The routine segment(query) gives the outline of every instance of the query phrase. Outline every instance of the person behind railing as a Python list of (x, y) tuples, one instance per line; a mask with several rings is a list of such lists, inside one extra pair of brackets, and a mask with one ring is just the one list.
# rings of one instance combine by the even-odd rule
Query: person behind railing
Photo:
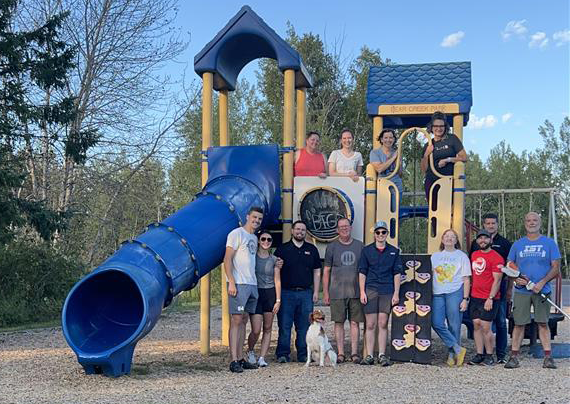
[(449, 125), (447, 122), (445, 114), (441, 112), (435, 112), (427, 126), (427, 130), (434, 135), (431, 144), (427, 143), (424, 147), (423, 156), (421, 160), (421, 170), (426, 173), (424, 185), (425, 189), (426, 198), (429, 202), (429, 193), (432, 185), (440, 178), (433, 172), (429, 162), (429, 157), (432, 153), (434, 166), (438, 173), (444, 176), (453, 176), (455, 162), (467, 162), (467, 154), (461, 141), (456, 135), (449, 133)]
[(327, 171), (326, 156), (319, 150), (320, 140), (320, 134), (314, 131), (310, 131), (307, 135), (305, 148), (296, 151), (295, 153), (294, 176), (317, 176), (321, 178), (327, 178)]
[(340, 141), (341, 145), (341, 149), (332, 152), (328, 160), (329, 176), (339, 176), (350, 177), (355, 182), (357, 182), (363, 171), (363, 161), (361, 153), (354, 150), (354, 135), (350, 130), (345, 128), (341, 132)]
[[(379, 177), (386, 177), (395, 171), (397, 155), (397, 151), (395, 147), (397, 140), (394, 130), (386, 128), (381, 131), (378, 137), (381, 147), (370, 151), (370, 162), (377, 172)], [(403, 192), (402, 173), (402, 167), (400, 166), (399, 171), (390, 179), (398, 189), (401, 198)]]

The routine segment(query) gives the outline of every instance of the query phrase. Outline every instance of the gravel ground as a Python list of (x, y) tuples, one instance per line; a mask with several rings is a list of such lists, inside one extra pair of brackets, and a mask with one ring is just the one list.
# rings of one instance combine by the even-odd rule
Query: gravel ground
[[(541, 369), (542, 360), (527, 356), (528, 349), (523, 349), (521, 369), (508, 370), (500, 366), (489, 367), (465, 366), (461, 368), (449, 368), (444, 364), (445, 350), (439, 339), (434, 334), (433, 365), (396, 364), (388, 368), (361, 366), (345, 363), (336, 368), (312, 366), (308, 369), (298, 363), (278, 364), (271, 362), (269, 368), (247, 371), (241, 374), (233, 374), (228, 371), (228, 347), (222, 347), (219, 339), (221, 318), (220, 307), (212, 309), (212, 354), (208, 357), (201, 356), (199, 346), (199, 312), (165, 314), (153, 331), (137, 345), (131, 375), (114, 379), (99, 375), (86, 376), (65, 341), (59, 328), (54, 328), (22, 332), (0, 333), (0, 403), (226, 403), (282, 403), (286, 402), (359, 403), (385, 401), (392, 403), (561, 403), (570, 403), (570, 359), (557, 359), (558, 370)], [(559, 335), (554, 342), (570, 343), (570, 328), (568, 320), (559, 324)], [(473, 353), (473, 342), (465, 340), (469, 358)], [(328, 336), (332, 337), (332, 324), (328, 324)]]

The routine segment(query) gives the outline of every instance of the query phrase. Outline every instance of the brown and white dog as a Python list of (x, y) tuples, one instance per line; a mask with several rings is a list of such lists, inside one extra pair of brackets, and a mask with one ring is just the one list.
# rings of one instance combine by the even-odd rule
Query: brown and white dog
[(307, 361), (305, 365), (306, 367), (310, 366), (311, 358), (316, 362), (318, 361), (320, 366), (324, 366), (325, 356), (329, 356), (328, 357), (332, 366), (336, 366), (337, 362), (337, 355), (334, 351), (326, 335), (323, 325), (326, 317), (322, 311), (317, 309), (312, 312), (309, 316), (310, 325), (306, 335), (307, 351)]

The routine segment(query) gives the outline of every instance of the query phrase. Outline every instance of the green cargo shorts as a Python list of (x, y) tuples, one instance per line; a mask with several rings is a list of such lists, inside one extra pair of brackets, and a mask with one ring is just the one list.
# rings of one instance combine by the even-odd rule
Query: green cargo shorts
[(343, 299), (331, 299), (330, 302), (331, 320), (336, 323), (345, 323), (348, 314), (348, 320), (360, 323), (360, 322), (364, 322), (364, 317), (362, 305), (359, 298), (345, 298)]
[[(534, 308), (534, 321), (537, 323), (548, 323), (550, 311), (550, 303), (540, 295), (535, 293), (531, 294), (515, 293), (513, 295), (513, 318), (515, 325), (525, 325), (531, 323), (531, 304)], [(549, 293), (546, 297), (550, 297)]]

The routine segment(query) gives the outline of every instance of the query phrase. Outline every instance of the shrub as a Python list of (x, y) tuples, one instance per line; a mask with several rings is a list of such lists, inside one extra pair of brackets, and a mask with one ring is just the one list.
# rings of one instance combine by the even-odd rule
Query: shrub
[(40, 243), (19, 240), (0, 247), (0, 327), (12, 326), (29, 323), (54, 320), (60, 317), (63, 303), (72, 286), (84, 273), (84, 267), (79, 261), (64, 255), (56, 250), (47, 243)]

